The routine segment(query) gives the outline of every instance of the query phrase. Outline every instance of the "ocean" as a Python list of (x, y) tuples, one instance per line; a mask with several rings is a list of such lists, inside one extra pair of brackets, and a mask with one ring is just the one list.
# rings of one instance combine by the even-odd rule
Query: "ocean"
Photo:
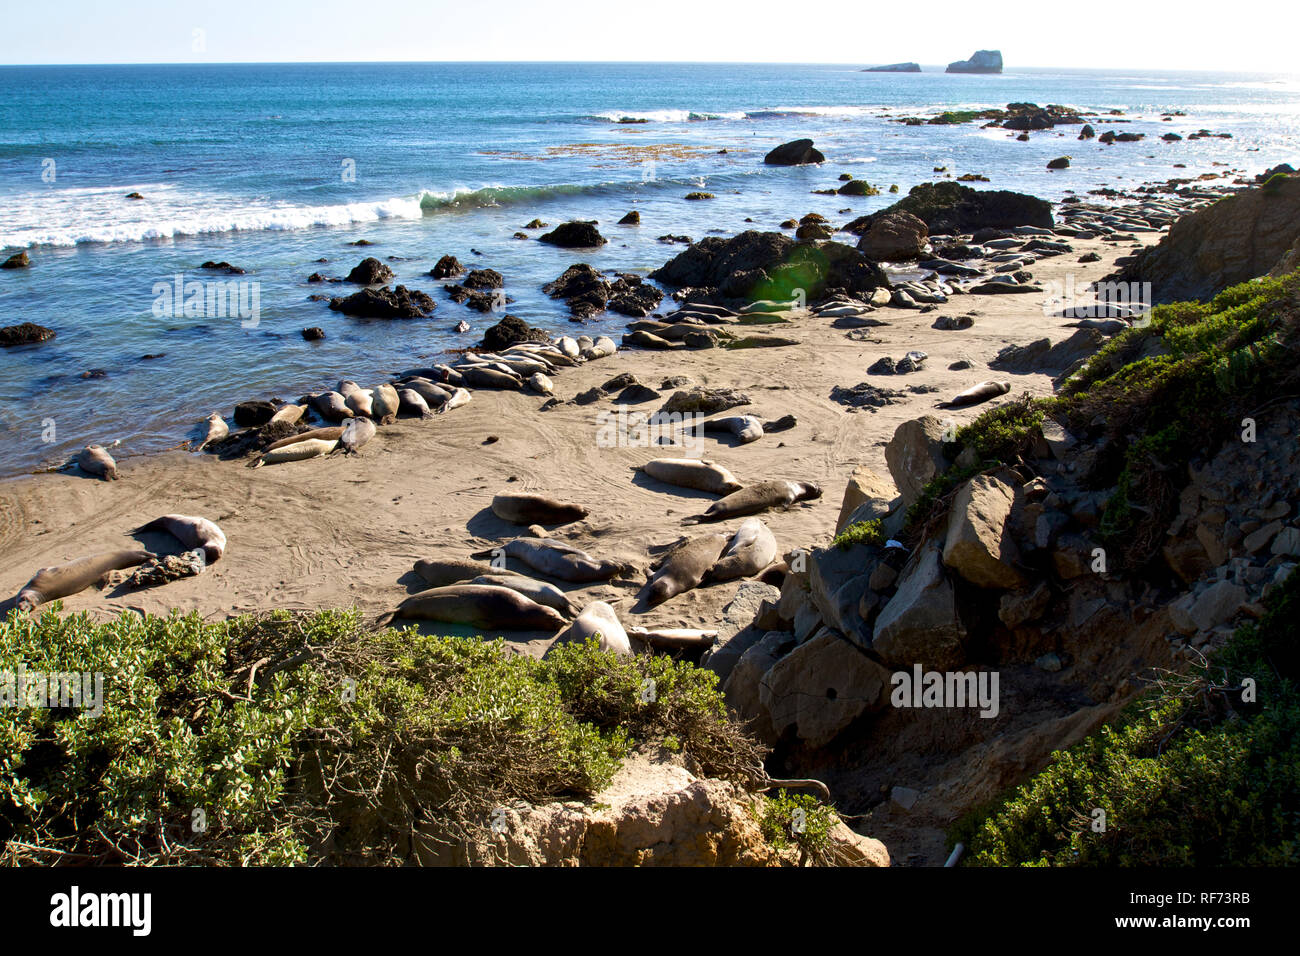
[[(0, 476), (58, 465), (87, 443), (113, 444), (118, 459), (178, 445), (211, 413), (253, 398), (292, 398), (347, 377), (369, 384), (474, 342), (495, 319), (450, 302), (427, 272), (443, 253), (504, 274), (509, 313), (557, 332), (576, 331), (562, 305), (540, 290), (573, 263), (646, 274), (682, 249), (657, 237), (726, 235), (818, 211), (836, 225), (889, 204), (913, 185), (941, 177), (933, 168), (988, 176), (977, 188), (1013, 189), (1051, 198), (1236, 168), (1253, 175), (1282, 161), (1300, 165), (1300, 76), (1035, 69), (994, 75), (872, 74), (852, 65), (590, 64), (494, 63), (0, 67), (0, 256), (27, 249), (32, 268), (0, 271), (0, 326), (30, 321), (56, 330), (52, 342), (0, 351)], [(1143, 142), (1111, 145), (1076, 141), (1078, 126), (1037, 133), (1026, 143), (976, 124), (907, 127), (896, 119), (1019, 101), (1125, 113), (1123, 129), (1148, 134)], [(433, 294), (439, 308), (429, 319), (380, 321), (348, 318), (307, 296), (348, 294), (356, 286), (307, 284), (311, 272), (342, 276), (368, 254), (389, 263), (400, 283)], [(235, 263), (257, 298), (257, 319), (160, 310), (176, 280), (226, 279), (198, 269), (207, 259)], [(573, 252), (514, 237), (534, 217), (553, 225), (571, 219), (597, 220), (609, 243), (597, 251)], [(765, 151), (798, 137), (812, 137), (829, 160), (822, 167), (764, 167)], [(845, 172), (881, 188), (875, 197), (821, 196)], [(1202, 129), (1232, 135), (1165, 144), (1158, 136)], [(581, 328), (619, 334), (628, 319), (610, 313)], [(1070, 170), (1048, 173), (1047, 160), (1071, 155)], [(325, 340), (304, 342), (301, 328), (323, 327)], [(641, 213), (641, 226), (615, 225), (631, 209)], [(690, 203), (683, 196), (700, 189), (715, 196)], [(468, 335), (451, 331), (462, 318), (474, 328)]]

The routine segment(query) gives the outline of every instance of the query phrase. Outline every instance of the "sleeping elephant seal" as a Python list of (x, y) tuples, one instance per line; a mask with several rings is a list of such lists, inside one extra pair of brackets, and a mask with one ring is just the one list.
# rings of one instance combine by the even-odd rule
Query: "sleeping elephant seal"
[(777, 543), (768, 526), (760, 518), (752, 517), (743, 521), (720, 558), (705, 576), (707, 581), (725, 581), (757, 574), (769, 566), (777, 558)]
[(476, 558), (491, 557), (497, 552), (513, 557), (543, 574), (562, 580), (576, 582), (588, 582), (613, 578), (627, 569), (623, 563), (597, 559), (578, 548), (552, 539), (521, 537), (506, 543), (498, 548), (475, 554)]
[(280, 406), (273, 414), (268, 424), (283, 422), (290, 424), (296, 424), (307, 411), (307, 405), (286, 404)]
[(328, 426), (308, 430), (276, 441), (266, 447), (265, 452), (273, 451), (300, 442), (309, 440), (338, 441), (343, 431), (343, 426)]
[(167, 532), (180, 541), (186, 549), (202, 548), (206, 564), (214, 564), (223, 556), (227, 541), (226, 536), (215, 523), (202, 517), (177, 514), (167, 514), (135, 529), (134, 534), (153, 531)]
[(716, 630), (710, 630), (690, 628), (672, 628), (662, 627), (650, 628), (635, 626), (627, 630), (629, 635), (657, 649), (674, 651), (679, 650), (702, 650), (715, 645), (719, 632)]
[(309, 403), (325, 420), (336, 422), (351, 418), (355, 413), (347, 406), (345, 398), (342, 394), (336, 391), (329, 391), (324, 393), (309, 396)]
[(651, 460), (639, 468), (649, 476), (663, 482), (683, 487), (724, 495), (740, 490), (743, 486), (728, 469), (707, 459), (664, 458)]
[(413, 388), (404, 387), (397, 390), (399, 401), (399, 410), (406, 413), (416, 415), (422, 418), (432, 417), (433, 411), (422, 395)]
[(540, 494), (525, 493), (511, 494), (504, 493), (494, 496), (491, 506), (493, 513), (502, 520), (521, 525), (539, 524), (544, 525), (562, 525), (583, 519), (589, 514), (588, 509), (580, 505), (563, 502)]
[(709, 534), (688, 540), (667, 554), (658, 569), (647, 583), (643, 596), (649, 606), (656, 606), (679, 594), (692, 589), (699, 585), (718, 559), (729, 539), (726, 534)]
[(108, 480), (116, 480), (118, 476), (116, 463), (108, 451), (98, 444), (87, 446), (78, 454), (75, 463), (85, 473)]
[(471, 388), (520, 391), (523, 387), (522, 380), (513, 375), (484, 366), (472, 366), (459, 369), (463, 383)]
[(453, 584), (420, 592), (404, 600), (393, 613), (380, 621), (384, 626), (398, 619), (419, 619), (466, 625), (493, 630), (541, 630), (553, 633), (565, 627), (565, 621), (554, 609), (536, 603), (518, 592), (505, 587), (490, 585)]
[(337, 440), (329, 440), (321, 438), (302, 438), (301, 440), (265, 452), (246, 466), (256, 468), (266, 465), (305, 460), (327, 454), (335, 450), (339, 443)]
[(595, 601), (588, 605), (571, 624), (558, 634), (543, 656), (548, 656), (556, 647), (570, 643), (584, 643), (594, 636), (598, 641), (600, 650), (612, 653), (619, 657), (630, 658), (632, 654), (631, 643), (627, 633), (611, 606), (603, 601)]
[(448, 401), (452, 393), (452, 389), (446, 388), (424, 378), (413, 378), (398, 383), (399, 399), (403, 390), (413, 391), (419, 394), (429, 408), (437, 410)]
[(692, 430), (697, 428), (705, 432), (728, 432), (737, 438), (739, 444), (747, 444), (762, 438), (764, 434), (764, 429), (760, 419), (750, 415), (729, 416), (707, 419), (685, 430)]
[(1012, 384), (1008, 381), (986, 381), (961, 392), (948, 401), (939, 403), (937, 407), (942, 408), (959, 408), (979, 404), (1001, 395), (1006, 394), (1010, 391)]
[(395, 421), (400, 407), (400, 399), (396, 388), (390, 384), (382, 384), (375, 387), (372, 391), (372, 418), (381, 424), (390, 424)]
[(462, 387), (456, 387), (451, 396), (437, 411), (443, 413), (465, 405), (471, 401), (471, 395), (470, 391)]
[(354, 385), (353, 389), (345, 397), (345, 402), (355, 418), (371, 418), (374, 410), (373, 403), (373, 391), (362, 389)]
[(206, 435), (202, 442), (194, 450), (201, 451), (210, 444), (229, 436), (229, 427), (220, 414), (214, 412), (208, 418)]
[(452, 558), (448, 559), (416, 560), (413, 571), (432, 587), (436, 588), (469, 580), (478, 576), (493, 573), (495, 569), (480, 562), (467, 559)]
[(684, 519), (684, 523), (719, 521), (758, 513), (768, 509), (778, 507), (787, 509), (800, 500), (813, 500), (822, 497), (822, 489), (816, 483), (781, 480), (771, 480), (748, 486), (717, 501), (702, 515)]
[(357, 417), (349, 421), (344, 425), (336, 450), (341, 451), (345, 454), (354, 454), (376, 434), (376, 424), (370, 419)]
[(503, 572), (479, 575), (468, 582), (472, 584), (501, 586), (516, 591), (533, 601), (556, 610), (566, 617), (571, 618), (577, 615), (578, 609), (560, 589), (551, 584), (522, 575)]
[(41, 604), (75, 594), (94, 584), (110, 571), (137, 566), (155, 558), (155, 554), (145, 550), (124, 549), (82, 557), (68, 563), (40, 569), (21, 590), (14, 600), (15, 607), (22, 611), (30, 611)]

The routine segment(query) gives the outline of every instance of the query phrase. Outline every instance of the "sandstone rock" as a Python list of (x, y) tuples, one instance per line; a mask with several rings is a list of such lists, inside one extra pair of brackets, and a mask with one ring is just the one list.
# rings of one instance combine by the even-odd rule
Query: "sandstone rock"
[(939, 473), (948, 467), (942, 452), (943, 439), (949, 427), (935, 416), (927, 415), (899, 425), (885, 450), (887, 466), (900, 495), (902, 508), (907, 508), (918, 499), (924, 486)]
[[(846, 486), (836, 527), (837, 534), (848, 526), (850, 517), (861, 506), (869, 502), (873, 503), (873, 509), (881, 509), (881, 513), (874, 517), (882, 517), (892, 509), (892, 504), (898, 497), (898, 491), (890, 480), (864, 465), (855, 467)], [(867, 517), (860, 517), (854, 520), (871, 520)]]
[(1036, 197), (1008, 191), (994, 190), (978, 190), (950, 181), (923, 183), (912, 188), (907, 196), (877, 215), (881, 216), (898, 211), (904, 211), (916, 216), (927, 225), (930, 235), (970, 233), (982, 228), (1006, 229), (1024, 225), (1050, 229), (1055, 225), (1049, 202)]
[(30, 266), (30, 260), (27, 252), (21, 251), (6, 258), (0, 265), (0, 269), (11, 269), (26, 268)]
[(1283, 526), (1280, 521), (1274, 520), (1264, 525), (1246, 536), (1243, 542), (1246, 551), (1251, 554), (1256, 554), (1264, 550), (1282, 530)]
[(925, 222), (908, 212), (901, 210), (872, 217), (871, 224), (858, 241), (858, 249), (869, 258), (876, 261), (904, 261), (917, 259), (925, 254), (928, 238), (928, 232)]
[(464, 273), (464, 266), (453, 256), (444, 254), (430, 271), (430, 275), (437, 279), (452, 278)]
[(1021, 586), (1025, 579), (1016, 566), (1019, 552), (1009, 532), (1008, 526), (1016, 496), (1013, 488), (994, 475), (978, 475), (963, 485), (952, 502), (943, 552), (944, 564), (978, 587), (1009, 589)]
[(483, 348), (493, 352), (502, 351), (520, 342), (545, 343), (549, 341), (549, 335), (545, 330), (529, 327), (524, 321), (513, 315), (505, 315), (501, 321), (485, 330), (482, 343)]
[(965, 629), (958, 617), (954, 591), (944, 574), (939, 547), (927, 543), (901, 574), (897, 591), (881, 611), (875, 623), (872, 647), (883, 659), (896, 666), (908, 666), (919, 663), (926, 669), (950, 670), (964, 662)]
[(380, 289), (367, 288), (348, 296), (330, 299), (329, 306), (331, 310), (357, 317), (393, 319), (402, 318), (419, 318), (429, 316), (436, 308), (436, 304), (432, 298), (420, 290), (410, 290), (401, 284), (391, 291), (386, 285)]
[(859, 715), (886, 705), (890, 672), (850, 643), (828, 629), (824, 630), (774, 664), (761, 679), (759, 689), (760, 702), (767, 710), (775, 733), (779, 737), (792, 726), (796, 736), (811, 747), (826, 746)]

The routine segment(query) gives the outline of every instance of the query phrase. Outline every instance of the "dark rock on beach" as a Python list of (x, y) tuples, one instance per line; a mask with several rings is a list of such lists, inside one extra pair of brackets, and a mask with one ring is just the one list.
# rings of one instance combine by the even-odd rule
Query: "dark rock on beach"
[(916, 259), (923, 255), (927, 246), (928, 232), (926, 225), (921, 219), (905, 211), (897, 211), (872, 217), (869, 225), (856, 246), (869, 258), (875, 261), (904, 261)]
[(234, 422), (241, 427), (250, 428), (262, 426), (269, 422), (275, 413), (276, 407), (270, 402), (262, 400), (254, 400), (237, 403), (234, 410)]
[(1013, 228), (1019, 226), (1051, 228), (1055, 225), (1050, 203), (1039, 198), (1015, 192), (999, 190), (977, 190), (954, 182), (921, 183), (910, 190), (908, 196), (881, 212), (877, 216), (899, 211), (911, 213), (925, 223), (931, 233), (969, 233), (981, 228)]
[(608, 240), (597, 231), (596, 222), (572, 221), (564, 223), (539, 237), (539, 241), (563, 248), (589, 248), (603, 246)]
[(389, 266), (372, 257), (368, 257), (353, 268), (347, 277), (347, 281), (363, 285), (375, 285), (385, 283), (392, 280), (396, 277)]
[(800, 139), (780, 145), (769, 152), (764, 159), (764, 163), (769, 165), (790, 166), (823, 163), (826, 157), (813, 146), (813, 139)]
[(533, 342), (544, 343), (549, 341), (549, 335), (545, 330), (529, 327), (524, 321), (513, 315), (506, 315), (502, 320), (485, 331), (482, 343), (484, 349), (495, 352), (503, 350), (521, 342)]
[(373, 318), (421, 318), (429, 315), (436, 309), (436, 304), (432, 298), (420, 290), (408, 290), (405, 286), (399, 285), (391, 292), (386, 286), (378, 290), (365, 289), (344, 298), (331, 298), (329, 306), (331, 310), (358, 317)]
[(55, 334), (54, 330), (29, 322), (0, 328), (0, 347), (10, 347), (43, 342), (53, 338)]

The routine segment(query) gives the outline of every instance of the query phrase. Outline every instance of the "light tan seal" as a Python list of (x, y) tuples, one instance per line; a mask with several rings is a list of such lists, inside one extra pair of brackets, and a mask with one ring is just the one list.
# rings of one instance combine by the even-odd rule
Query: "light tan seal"
[(327, 454), (333, 451), (339, 444), (338, 440), (315, 439), (305, 439), (265, 452), (255, 460), (249, 463), (248, 467), (255, 468), (265, 465), (305, 460)]
[(139, 565), (156, 557), (152, 552), (138, 549), (123, 549), (86, 556), (64, 564), (40, 569), (20, 591), (14, 600), (14, 606), (20, 611), (30, 611), (41, 604), (76, 594), (99, 581), (109, 572)]
[(390, 424), (395, 421), (400, 407), (400, 399), (396, 388), (389, 384), (382, 384), (375, 387), (372, 391), (372, 418), (381, 424)]
[(469, 580), (484, 574), (495, 573), (493, 568), (480, 562), (467, 559), (452, 558), (445, 559), (419, 560), (415, 562), (413, 569), (430, 587), (440, 587)]
[(743, 486), (728, 469), (707, 459), (663, 458), (650, 460), (639, 468), (652, 478), (673, 485), (724, 495), (740, 490)]
[(494, 496), (490, 508), (496, 516), (511, 523), (523, 525), (563, 525), (585, 518), (589, 513), (585, 506), (560, 501), (544, 495), (532, 493), (504, 493)]
[(816, 499), (822, 497), (822, 490), (816, 483), (784, 480), (770, 480), (751, 485), (718, 500), (702, 515), (684, 519), (684, 523), (718, 521), (755, 514), (771, 508), (788, 508), (798, 501)]
[(522, 575), (509, 573), (492, 573), (480, 575), (470, 580), (469, 584), (488, 585), (506, 587), (519, 593), (537, 603), (553, 608), (569, 619), (578, 615), (579, 610), (563, 591), (551, 584)]
[(556, 540), (531, 537), (519, 537), (497, 548), (474, 554), (475, 558), (493, 558), (498, 554), (513, 557), (545, 575), (562, 580), (577, 582), (588, 582), (613, 578), (627, 569), (623, 563), (595, 558), (577, 547)]
[(117, 464), (108, 451), (101, 446), (97, 444), (88, 446), (77, 455), (76, 464), (84, 472), (107, 481), (118, 479)]
[(328, 426), (308, 430), (276, 441), (267, 446), (264, 451), (273, 451), (302, 441), (313, 440), (336, 441), (341, 435), (343, 431), (343, 426)]
[(757, 574), (773, 563), (777, 556), (777, 543), (768, 526), (758, 517), (750, 517), (743, 522), (732, 537), (721, 557), (707, 573), (706, 581), (725, 581)]
[(134, 534), (155, 531), (162, 531), (171, 534), (187, 549), (202, 549), (206, 564), (212, 564), (219, 560), (224, 553), (227, 542), (226, 536), (216, 523), (203, 517), (178, 514), (167, 514), (135, 529)]
[(212, 413), (209, 417), (207, 423), (207, 431), (204, 439), (194, 450), (201, 451), (209, 445), (228, 436), (230, 428), (219, 413)]
[(657, 570), (649, 580), (643, 592), (643, 596), (648, 606), (656, 606), (679, 594), (697, 587), (717, 561), (729, 539), (728, 535), (715, 533), (701, 536), (685, 541), (664, 556)]
[(565, 626), (565, 620), (552, 608), (538, 604), (518, 592), (505, 587), (488, 585), (455, 584), (419, 592), (403, 601), (392, 614), (380, 621), (386, 625), (397, 619), (423, 619), (490, 629), (515, 630), (542, 630), (554, 633)]
[(625, 658), (630, 658), (633, 652), (628, 635), (612, 607), (605, 602), (595, 601), (585, 607), (575, 620), (557, 635), (544, 656), (548, 656), (558, 647), (572, 643), (584, 643), (593, 637), (597, 640), (600, 650)]

